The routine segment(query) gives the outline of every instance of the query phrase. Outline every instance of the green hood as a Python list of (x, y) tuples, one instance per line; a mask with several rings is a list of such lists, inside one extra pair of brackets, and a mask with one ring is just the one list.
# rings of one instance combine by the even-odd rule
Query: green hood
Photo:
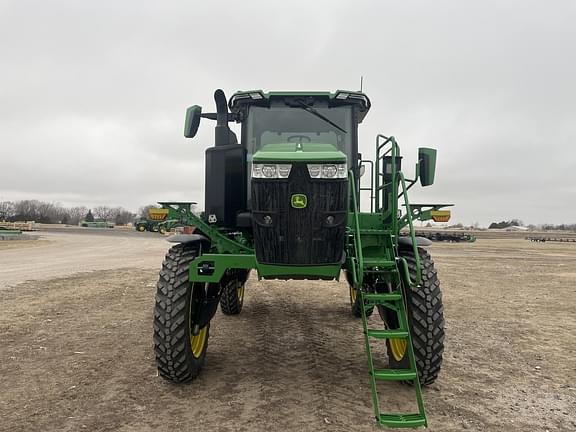
[(253, 155), (253, 162), (291, 162), (295, 161), (306, 162), (325, 162), (346, 163), (346, 155), (331, 144), (317, 143), (278, 143), (276, 144), (269, 144), (265, 145)]

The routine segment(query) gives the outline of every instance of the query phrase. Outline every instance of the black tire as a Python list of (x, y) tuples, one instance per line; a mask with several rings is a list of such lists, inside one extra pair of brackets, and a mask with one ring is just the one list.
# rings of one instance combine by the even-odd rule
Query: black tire
[(243, 306), (245, 287), (245, 283), (248, 276), (248, 272), (243, 270), (230, 270), (226, 276), (224, 276), (221, 286), (220, 309), (226, 315), (235, 315), (240, 314)]
[[(359, 297), (357, 291), (354, 287), (352, 278), (351, 274), (347, 271), (344, 272), (349, 286), (349, 302), (351, 310), (352, 315), (356, 318), (360, 318), (362, 317)], [(375, 307), (370, 307), (365, 310), (367, 318), (372, 315)]]
[[(418, 287), (404, 289), (408, 307), (408, 318), (411, 331), (412, 343), (419, 374), (421, 385), (427, 385), (434, 383), (438, 377), (442, 366), (445, 334), (444, 327), (443, 306), (441, 289), (434, 263), (429, 253), (424, 249), (418, 248), (421, 265), (422, 280)], [(390, 340), (387, 340), (387, 345), (390, 367), (396, 369), (409, 369), (408, 355), (404, 355), (400, 360), (396, 359), (391, 349)], [(412, 249), (400, 249), (400, 255), (407, 260), (411, 278), (416, 279), (416, 261)], [(384, 313), (387, 327), (396, 329), (395, 317), (390, 319), (391, 313)]]
[(146, 226), (142, 224), (138, 224), (140, 225), (137, 225), (136, 230), (140, 232), (142, 232), (146, 231)]
[(197, 377), (203, 365), (205, 359), (209, 335), (209, 322), (197, 332), (196, 337), (192, 333), (194, 319), (193, 304), (204, 289), (204, 284), (193, 284), (188, 280), (189, 263), (198, 255), (197, 247), (179, 244), (172, 247), (167, 253), (160, 272), (155, 301), (154, 318), (154, 347), (158, 371), (160, 376), (175, 383), (181, 383), (190, 381)]
[[(356, 318), (362, 318), (360, 299), (356, 289), (351, 285), (349, 285), (349, 297), (352, 315)], [(365, 309), (366, 316), (368, 317), (372, 315), (374, 311), (374, 307), (372, 306)]]

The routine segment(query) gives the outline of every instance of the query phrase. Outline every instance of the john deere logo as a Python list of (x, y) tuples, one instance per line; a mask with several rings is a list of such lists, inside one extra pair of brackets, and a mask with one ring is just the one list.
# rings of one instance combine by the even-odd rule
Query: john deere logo
[(307, 205), (307, 196), (303, 194), (293, 194), (291, 198), (291, 204), (293, 208), (298, 208), (296, 209), (305, 208)]

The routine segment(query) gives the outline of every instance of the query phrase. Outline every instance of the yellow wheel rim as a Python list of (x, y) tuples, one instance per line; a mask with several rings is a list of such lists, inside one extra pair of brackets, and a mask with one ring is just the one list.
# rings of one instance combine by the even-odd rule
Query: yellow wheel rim
[(401, 361), (402, 359), (405, 355), (407, 346), (407, 342), (406, 340), (398, 339), (390, 339), (389, 342), (390, 348), (392, 355), (396, 361)]
[(350, 301), (353, 306), (356, 301), (357, 297), (357, 291), (354, 287), (350, 286)]
[(191, 333), (190, 340), (191, 350), (194, 357), (196, 358), (200, 357), (205, 348), (207, 337), (207, 333), (208, 327), (207, 325), (200, 329), (197, 335), (192, 335)]
[(239, 284), (236, 291), (237, 291), (237, 295), (238, 299), (240, 302), (243, 300), (244, 294), (244, 289), (245, 285), (243, 284)]

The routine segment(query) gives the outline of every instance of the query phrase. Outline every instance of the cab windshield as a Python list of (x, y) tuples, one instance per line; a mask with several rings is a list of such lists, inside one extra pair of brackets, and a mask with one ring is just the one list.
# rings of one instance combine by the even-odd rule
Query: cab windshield
[(282, 106), (262, 107), (252, 106), (249, 111), (247, 122), (247, 146), (248, 154), (252, 155), (265, 145), (285, 143), (293, 143), (305, 150), (307, 143), (316, 143), (331, 144), (347, 155), (349, 160), (351, 155), (352, 125), (352, 107), (344, 106), (330, 108), (316, 106), (308, 108), (296, 106)]

